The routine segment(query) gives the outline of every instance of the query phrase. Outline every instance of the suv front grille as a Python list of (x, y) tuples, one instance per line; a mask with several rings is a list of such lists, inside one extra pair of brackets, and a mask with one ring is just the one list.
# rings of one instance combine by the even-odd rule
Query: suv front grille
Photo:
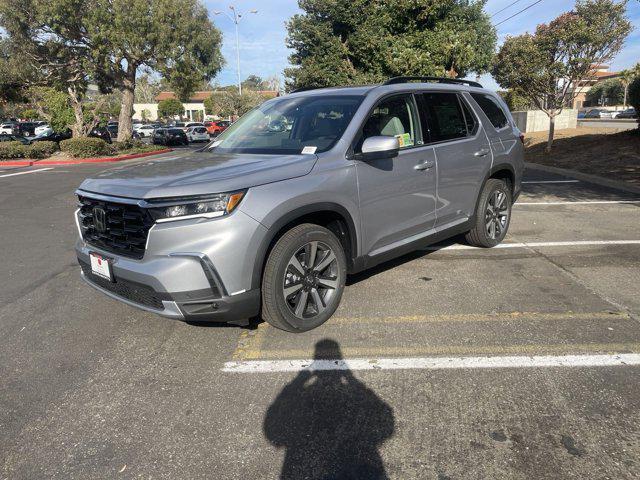
[[(146, 210), (136, 205), (106, 201), (79, 195), (79, 220), (84, 241), (98, 248), (120, 255), (140, 260), (144, 255), (148, 233), (154, 221)], [(100, 214), (100, 218), (96, 218), (96, 213)], [(105, 211), (103, 215), (99, 210)]]
[(113, 282), (93, 274), (90, 265), (84, 262), (79, 260), (80, 265), (86, 278), (88, 278), (91, 282), (108, 291), (120, 297), (135, 303), (155, 309), (160, 310), (164, 309), (161, 296), (151, 287), (139, 283), (117, 278)]

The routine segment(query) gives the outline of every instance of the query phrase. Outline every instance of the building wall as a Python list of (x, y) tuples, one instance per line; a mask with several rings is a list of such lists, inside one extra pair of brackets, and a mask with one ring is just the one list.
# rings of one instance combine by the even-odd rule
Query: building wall
[(143, 110), (147, 110), (147, 120), (152, 120), (154, 121), (158, 119), (158, 103), (134, 103), (133, 107), (134, 109), (134, 113), (132, 118), (138, 120), (142, 120), (142, 114)]
[[(528, 111), (511, 112), (518, 129), (525, 133), (543, 131), (549, 131), (549, 118), (542, 110), (532, 110)], [(573, 109), (564, 109), (561, 114), (556, 117), (555, 122), (555, 130), (561, 129), (576, 128), (577, 124), (577, 110)]]

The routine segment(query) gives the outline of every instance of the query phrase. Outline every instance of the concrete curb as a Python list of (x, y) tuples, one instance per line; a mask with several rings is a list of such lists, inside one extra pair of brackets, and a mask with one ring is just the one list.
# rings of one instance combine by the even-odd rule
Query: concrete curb
[(114, 157), (103, 157), (78, 159), (56, 160), (32, 160), (0, 161), (0, 167), (9, 166), (59, 165), (69, 165), (91, 163), (110, 163), (156, 155), (173, 151), (173, 149), (167, 148), (156, 151), (125, 155)]
[(574, 170), (537, 164), (528, 162), (525, 163), (526, 168), (557, 174), (568, 176), (580, 180), (598, 185), (616, 189), (631, 193), (640, 194), (640, 186), (636, 186), (623, 181), (615, 180), (610, 179), (595, 175), (582, 173)]

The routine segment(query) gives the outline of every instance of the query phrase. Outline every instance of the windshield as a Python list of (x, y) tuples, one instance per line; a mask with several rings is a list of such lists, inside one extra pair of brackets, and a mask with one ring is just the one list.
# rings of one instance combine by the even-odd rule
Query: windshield
[(363, 96), (339, 96), (314, 96), (274, 99), (249, 112), (223, 132), (212, 146), (216, 152), (229, 153), (283, 154), (317, 153), (327, 151), (339, 140), (362, 100)]

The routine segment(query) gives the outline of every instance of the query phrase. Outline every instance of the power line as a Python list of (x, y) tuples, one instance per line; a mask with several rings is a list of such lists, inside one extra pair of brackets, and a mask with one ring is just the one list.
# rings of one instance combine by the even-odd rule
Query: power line
[(498, 23), (493, 26), (496, 27), (515, 17), (516, 16), (532, 7), (541, 2), (543, 0), (538, 0), (523, 9), (510, 16)]
[(499, 14), (500, 13), (508, 9), (518, 3), (522, 1), (523, 0), (515, 0), (515, 1), (498, 11), (492, 14), (490, 18), (492, 18)]

